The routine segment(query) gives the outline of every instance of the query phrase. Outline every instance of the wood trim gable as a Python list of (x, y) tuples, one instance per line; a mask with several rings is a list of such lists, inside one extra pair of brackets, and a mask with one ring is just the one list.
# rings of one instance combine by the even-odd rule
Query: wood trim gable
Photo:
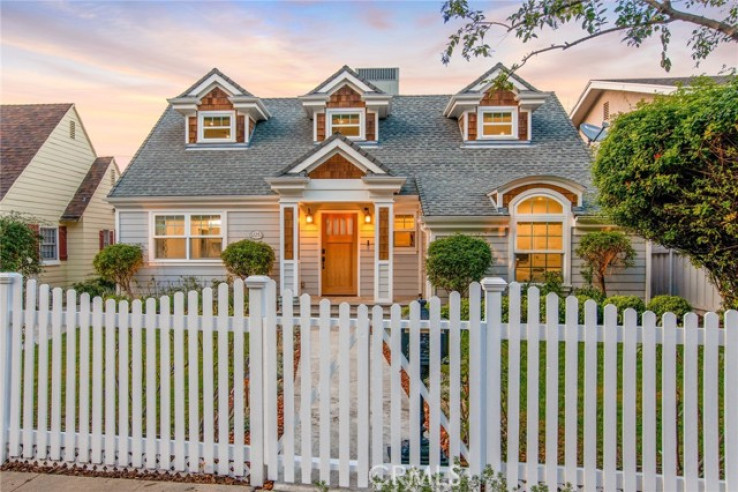
[(504, 193), (502, 197), (502, 203), (503, 207), (509, 207), (509, 205), (517, 196), (526, 191), (532, 189), (548, 189), (559, 193), (572, 203), (572, 206), (576, 206), (578, 199), (577, 194), (565, 188), (555, 185), (547, 183), (531, 183), (514, 188)]
[(360, 179), (367, 174), (357, 167), (341, 154), (336, 154), (332, 156), (309, 173), (308, 177), (312, 179)]

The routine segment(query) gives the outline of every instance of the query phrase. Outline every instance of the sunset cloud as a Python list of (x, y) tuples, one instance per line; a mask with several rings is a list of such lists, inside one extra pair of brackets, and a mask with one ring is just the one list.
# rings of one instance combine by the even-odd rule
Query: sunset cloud
[[(304, 94), (344, 64), (355, 67), (378, 66), (400, 67), (402, 94), (454, 93), (498, 61), (511, 65), (533, 48), (508, 35), (494, 33), (489, 37), (495, 51), (492, 58), (467, 62), (457, 56), (448, 67), (440, 64), (440, 53), (454, 26), (442, 24), (439, 2), (84, 2), (71, 1), (51, 2), (0, 2), (0, 54), (2, 61), (0, 96), (3, 103), (75, 102), (99, 155), (115, 155), (125, 166), (166, 106), (166, 98), (177, 95), (215, 65), (252, 92), (263, 97), (284, 97)], [(532, 59), (519, 73), (542, 90), (555, 90), (565, 105), (570, 106), (590, 78), (665, 76), (658, 64), (660, 46), (652, 41), (637, 49), (625, 46), (613, 37), (592, 42), (563, 53), (553, 52)], [(682, 39), (689, 35), (688, 25), (674, 29), (671, 74), (716, 73), (723, 65), (736, 66), (736, 51), (722, 47), (696, 70)], [(516, 3), (492, 3), (486, 14), (492, 18), (504, 18)], [(561, 30), (538, 42), (544, 45), (573, 33)]]

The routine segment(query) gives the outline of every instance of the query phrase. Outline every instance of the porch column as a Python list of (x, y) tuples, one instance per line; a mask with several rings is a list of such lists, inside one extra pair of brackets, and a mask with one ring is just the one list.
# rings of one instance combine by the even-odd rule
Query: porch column
[(293, 297), (299, 296), (299, 263), (298, 259), (299, 243), (299, 211), (297, 203), (280, 203), (280, 291), (283, 295), (286, 289), (291, 289)]
[(375, 303), (391, 303), (393, 299), (393, 202), (389, 201), (385, 202), (375, 202), (375, 252), (374, 293)]

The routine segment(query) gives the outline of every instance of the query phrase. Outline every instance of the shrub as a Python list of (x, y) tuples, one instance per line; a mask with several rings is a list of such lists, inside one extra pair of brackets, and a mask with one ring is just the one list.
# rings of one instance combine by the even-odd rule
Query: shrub
[(636, 296), (625, 296), (617, 295), (609, 297), (605, 300), (604, 305), (612, 304), (616, 306), (618, 313), (618, 322), (622, 324), (623, 318), (623, 311), (628, 308), (632, 308), (637, 312), (639, 316), (645, 311), (645, 305), (642, 299)]
[(25, 277), (36, 275), (43, 270), (39, 255), (39, 234), (28, 225), (34, 222), (33, 219), (27, 218), (17, 213), (13, 212), (7, 215), (0, 216), (0, 271), (21, 273)]
[(606, 294), (606, 277), (613, 267), (620, 266), (627, 268), (633, 266), (636, 253), (631, 244), (630, 240), (624, 233), (616, 231), (597, 231), (588, 233), (583, 236), (575, 252), (585, 262), (585, 270), (582, 272), (589, 282), (596, 281), (598, 287), (605, 296)]
[(591, 299), (595, 300), (598, 304), (602, 304), (605, 301), (606, 297), (600, 290), (590, 286), (587, 287), (574, 289), (572, 293), (577, 297), (582, 296)]
[(231, 244), (221, 253), (221, 257), (228, 272), (243, 279), (253, 275), (267, 275), (271, 272), (275, 258), (275, 254), (272, 248), (268, 244), (246, 239)]
[(143, 263), (143, 255), (141, 246), (120, 243), (112, 245), (106, 247), (97, 254), (93, 260), (93, 264), (98, 274), (104, 279), (115, 283), (119, 285), (129, 294), (131, 294), (130, 282), (132, 278)]
[(115, 293), (115, 283), (101, 277), (95, 277), (81, 282), (75, 283), (71, 286), (78, 294), (87, 293), (92, 297), (98, 296), (103, 297)]
[(674, 313), (679, 320), (686, 314), (694, 310), (687, 300), (679, 296), (661, 295), (653, 298), (647, 305), (646, 309), (655, 313), (658, 318), (662, 317), (664, 313), (669, 312)]
[(492, 253), (489, 245), (484, 239), (456, 233), (452, 236), (435, 240), (429, 246), (426, 264), (429, 280), (434, 287), (443, 289), (450, 292), (457, 291), (464, 295), (468, 292), (469, 283), (481, 280), (487, 270), (493, 263)]

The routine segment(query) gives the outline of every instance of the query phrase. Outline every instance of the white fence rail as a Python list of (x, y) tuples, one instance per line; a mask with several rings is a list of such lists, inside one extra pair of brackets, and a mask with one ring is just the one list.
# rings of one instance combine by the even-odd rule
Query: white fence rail
[(738, 313), (687, 315), (681, 323), (671, 313), (658, 320), (652, 313), (618, 312), (610, 305), (600, 312), (592, 300), (581, 307), (575, 297), (562, 300), (552, 293), (540, 300), (538, 288), (523, 292), (518, 284), (507, 285), (497, 278), (470, 285), (468, 311), (457, 293), (450, 294), (447, 319), (437, 298), (430, 299), (428, 320), (415, 302), (404, 319), (400, 307), (359, 307), (352, 318), (348, 304), (340, 305), (338, 318), (330, 318), (330, 302), (322, 299), (318, 318), (310, 317), (310, 297), (304, 294), (294, 307), (287, 291), (278, 312), (275, 284), (265, 276), (248, 278), (248, 315), (243, 281), (186, 295), (117, 303), (28, 283), (24, 292), (19, 275), (0, 275), (0, 460), (27, 460), (148, 470), (248, 476), (253, 486), (268, 480), (367, 487), (372, 476), (391, 473), (393, 467), (424, 467), (445, 472), (456, 457), (473, 474), (489, 466), (504, 473), (510, 486), (546, 483), (552, 489), (567, 482), (591, 490), (738, 490)]

